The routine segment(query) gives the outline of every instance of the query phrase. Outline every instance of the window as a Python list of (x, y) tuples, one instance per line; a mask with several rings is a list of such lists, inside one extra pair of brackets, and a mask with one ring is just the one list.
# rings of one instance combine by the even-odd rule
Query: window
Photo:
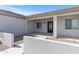
[(37, 22), (36, 26), (37, 24), (37, 28), (42, 28), (42, 22)]
[(65, 29), (79, 29), (79, 20), (77, 19), (65, 19)]

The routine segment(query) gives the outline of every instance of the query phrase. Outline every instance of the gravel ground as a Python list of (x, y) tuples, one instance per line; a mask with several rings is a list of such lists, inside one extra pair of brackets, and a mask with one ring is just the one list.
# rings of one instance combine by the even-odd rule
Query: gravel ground
[(8, 47), (2, 44), (0, 44), (0, 52), (5, 50), (9, 48)]
[[(15, 44), (19, 44), (23, 42), (22, 37), (23, 36), (21, 36), (15, 37), (15, 41), (14, 39), (15, 43)], [(5, 50), (9, 48), (8, 47), (4, 45), (0, 42), (0, 52)]]

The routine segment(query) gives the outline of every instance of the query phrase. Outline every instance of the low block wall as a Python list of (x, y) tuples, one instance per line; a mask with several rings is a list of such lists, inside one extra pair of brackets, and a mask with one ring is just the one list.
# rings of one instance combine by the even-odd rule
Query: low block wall
[(14, 44), (14, 34), (8, 33), (0, 33), (0, 37), (1, 39), (0, 40), (4, 45), (8, 47), (12, 47)]
[(51, 42), (47, 40), (43, 40), (34, 38), (35, 37), (24, 36), (23, 39), (24, 44), (23, 47), (24, 45), (23, 52), (26, 54), (78, 54), (79, 52), (79, 47), (67, 45), (66, 44), (62, 44), (54, 42)]

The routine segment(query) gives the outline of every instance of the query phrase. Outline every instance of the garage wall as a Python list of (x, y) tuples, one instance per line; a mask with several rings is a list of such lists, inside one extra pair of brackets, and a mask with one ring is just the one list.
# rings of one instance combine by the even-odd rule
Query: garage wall
[(65, 29), (65, 19), (79, 19), (79, 16), (77, 15), (70, 15), (72, 16), (68, 16), (58, 17), (58, 24), (57, 22), (58, 26), (57, 29), (58, 27), (58, 36), (69, 36), (73, 37), (74, 35), (74, 37), (79, 36), (79, 29)]
[(26, 21), (22, 20), (24, 19), (17, 18), (6, 16), (4, 16), (0, 15), (0, 32), (8, 32), (14, 34), (15, 34), (15, 36), (21, 35), (25, 33), (26, 33)]

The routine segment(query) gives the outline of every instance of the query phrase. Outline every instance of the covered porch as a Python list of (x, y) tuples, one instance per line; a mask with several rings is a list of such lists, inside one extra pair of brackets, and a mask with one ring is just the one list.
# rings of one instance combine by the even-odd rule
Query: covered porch
[(54, 34), (56, 30), (54, 29), (56, 26), (56, 24), (54, 24), (55, 22), (53, 19), (53, 17), (43, 17), (45, 18), (41, 18), (35, 19), (27, 20), (27, 34), (25, 35), (32, 34), (42, 35), (54, 37)]

